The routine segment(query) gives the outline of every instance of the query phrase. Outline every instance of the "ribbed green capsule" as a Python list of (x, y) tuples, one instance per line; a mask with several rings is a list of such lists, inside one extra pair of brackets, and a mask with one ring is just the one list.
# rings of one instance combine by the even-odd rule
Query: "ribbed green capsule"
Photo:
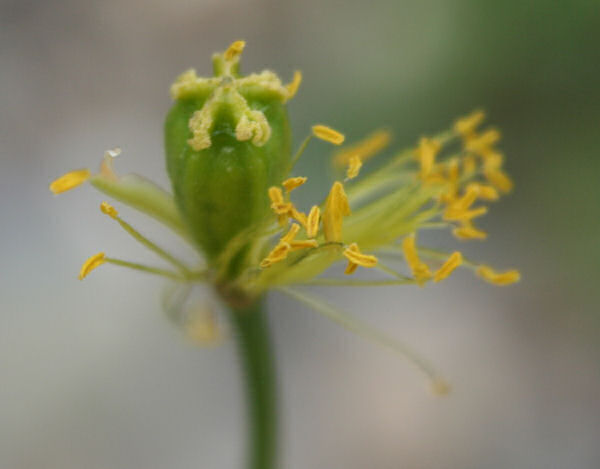
[(193, 69), (181, 75), (172, 86), (171, 93), (175, 102), (167, 116), (165, 126), (165, 142), (167, 169), (170, 177), (176, 202), (189, 231), (210, 262), (215, 260), (232, 238), (243, 230), (261, 222), (269, 215), (268, 187), (281, 183), (289, 167), (291, 136), (285, 103), (295, 92), (295, 86), (284, 86), (273, 72), (267, 71), (242, 77), (239, 73), (239, 59), (244, 46), (243, 41), (236, 41), (223, 53), (213, 55), (214, 78), (199, 78)]

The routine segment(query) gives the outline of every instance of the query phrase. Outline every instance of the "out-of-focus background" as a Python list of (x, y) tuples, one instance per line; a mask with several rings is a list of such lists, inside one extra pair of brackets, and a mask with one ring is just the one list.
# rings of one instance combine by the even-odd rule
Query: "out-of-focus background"
[[(411, 469), (600, 468), (600, 297), (597, 286), (600, 261), (600, 216), (598, 138), (600, 134), (600, 4), (596, 1), (404, 1), (148, 0), (58, 1), (8, 0), (0, 1), (0, 259), (0, 467), (8, 469), (142, 469), (239, 468), (244, 448), (244, 417), (233, 343), (206, 350), (187, 344), (165, 318), (158, 304), (162, 280), (105, 265), (80, 284), (76, 278), (81, 261), (100, 250), (133, 260), (153, 259), (96, 209), (103, 197), (88, 187), (53, 198), (46, 187), (51, 180), (71, 168), (96, 167), (104, 150), (120, 144), (119, 172), (140, 172), (168, 187), (162, 153), (162, 120), (170, 104), (167, 87), (180, 72), (194, 65), (202, 75), (210, 72), (210, 54), (241, 38), (248, 42), (242, 65), (247, 72), (270, 67), (289, 79), (297, 67), (306, 77), (290, 108), (297, 143), (313, 123), (324, 122), (356, 139), (381, 125), (393, 129), (397, 148), (413, 144), (419, 136), (447, 128), (455, 117), (481, 106), (503, 133), (508, 169), (516, 181), (516, 192), (494, 208), (484, 224), (492, 234), (485, 243), (464, 245), (464, 253), (500, 267), (520, 267), (524, 279), (517, 287), (495, 288), (461, 272), (439, 286), (313, 292), (405, 340), (435, 362), (454, 386), (449, 398), (431, 397), (421, 377), (407, 363), (343, 330), (291, 300), (275, 294), (269, 299), (282, 393), (282, 468)], [(311, 177), (311, 189), (297, 194), (307, 204), (327, 191), (326, 145), (316, 143), (305, 153), (297, 172)], [(129, 220), (178, 252), (186, 252), (175, 239), (148, 220), (124, 209)], [(436, 239), (440, 246), (454, 247), (457, 243), (448, 236)]]

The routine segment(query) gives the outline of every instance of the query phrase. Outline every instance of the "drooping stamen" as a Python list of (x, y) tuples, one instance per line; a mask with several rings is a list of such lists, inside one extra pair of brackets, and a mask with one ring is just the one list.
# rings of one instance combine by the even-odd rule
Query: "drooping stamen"
[(455, 251), (457, 252), (452, 253), (445, 263), (435, 272), (433, 278), (434, 282), (438, 282), (448, 277), (455, 269), (461, 265), (463, 260), (461, 252)]
[(87, 181), (91, 177), (91, 173), (89, 169), (81, 169), (79, 170), (75, 170), (67, 173), (53, 181), (49, 186), (50, 191), (55, 194), (59, 194), (77, 187)]
[(100, 252), (87, 259), (81, 267), (80, 272), (78, 276), (79, 280), (83, 280), (90, 272), (101, 265), (106, 262), (105, 252)]
[(497, 285), (502, 286), (508, 285), (520, 281), (520, 272), (514, 269), (503, 272), (497, 272), (490, 267), (486, 265), (480, 265), (475, 273), (490, 283)]
[(314, 125), (312, 128), (313, 135), (318, 138), (327, 142), (331, 143), (335, 145), (340, 145), (345, 141), (345, 136), (339, 132), (327, 126), (323, 125)]

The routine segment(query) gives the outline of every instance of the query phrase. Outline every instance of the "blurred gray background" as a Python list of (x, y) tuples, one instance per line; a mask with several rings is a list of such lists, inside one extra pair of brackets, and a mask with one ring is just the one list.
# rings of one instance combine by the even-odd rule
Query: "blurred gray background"
[[(438, 286), (313, 292), (405, 340), (436, 363), (455, 389), (448, 398), (434, 398), (409, 364), (338, 327), (282, 295), (269, 298), (282, 394), (282, 468), (409, 469), (600, 468), (600, 298), (597, 285), (600, 261), (599, 172), (598, 143), (600, 116), (600, 3), (596, 1), (322, 1), (156, 0), (54, 1), (0, 1), (0, 246), (2, 263), (0, 289), (0, 469), (139, 469), (238, 468), (244, 452), (244, 417), (233, 343), (206, 350), (187, 344), (161, 313), (158, 300), (163, 281), (106, 265), (81, 283), (75, 278), (82, 261), (99, 250), (133, 260), (154, 260), (96, 209), (103, 197), (88, 187), (53, 198), (47, 183), (69, 169), (97, 166), (104, 150), (119, 145), (124, 149), (116, 169), (139, 172), (168, 187), (162, 154), (162, 120), (170, 104), (167, 87), (180, 72), (194, 65), (202, 75), (210, 71), (210, 55), (238, 38), (248, 41), (242, 65), (247, 72), (271, 67), (288, 80), (297, 67), (306, 77), (290, 108), (297, 142), (314, 122), (326, 122), (355, 139), (382, 125), (393, 129), (397, 148), (412, 144), (419, 136), (446, 128), (454, 118), (480, 106), (503, 131), (508, 167), (517, 184), (515, 193), (494, 208), (484, 224), (492, 234), (486, 243), (464, 245), (464, 253), (500, 267), (520, 267), (524, 281), (511, 288), (494, 288), (462, 272)], [(304, 204), (321, 198), (328, 186), (327, 146), (312, 144), (297, 169), (310, 177), (313, 191), (298, 192)], [(188, 253), (170, 234), (140, 216), (123, 209), (128, 220), (177, 252)], [(449, 249), (457, 243), (447, 236), (432, 241)]]

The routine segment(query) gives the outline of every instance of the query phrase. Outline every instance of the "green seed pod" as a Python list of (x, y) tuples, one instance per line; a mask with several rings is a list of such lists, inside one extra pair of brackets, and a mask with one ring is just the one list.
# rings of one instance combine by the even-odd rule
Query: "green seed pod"
[(242, 77), (239, 73), (239, 59), (244, 46), (243, 41), (236, 41), (224, 53), (213, 55), (214, 78), (199, 78), (193, 69), (181, 75), (172, 86), (171, 93), (175, 102), (167, 116), (165, 126), (165, 142), (167, 169), (172, 183), (175, 200), (192, 237), (207, 256), (209, 262), (214, 261), (232, 238), (243, 230), (261, 222), (269, 215), (268, 187), (281, 183), (289, 167), (291, 138), (285, 103), (295, 92), (299, 79), (285, 87), (273, 72), (267, 71)]

